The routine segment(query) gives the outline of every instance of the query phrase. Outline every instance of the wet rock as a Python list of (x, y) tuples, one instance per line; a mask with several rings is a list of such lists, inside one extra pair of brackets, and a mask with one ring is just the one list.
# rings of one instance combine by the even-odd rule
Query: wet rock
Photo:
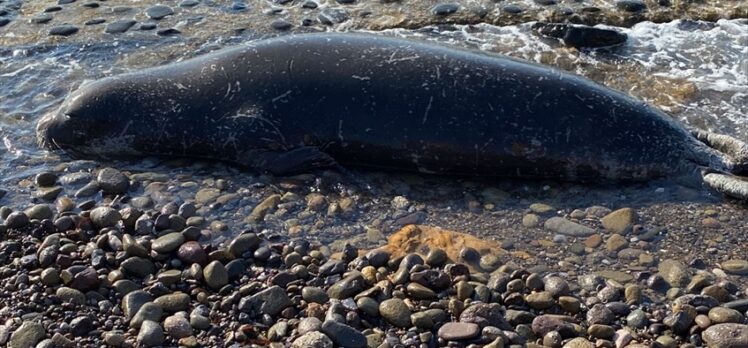
[(250, 214), (245, 220), (248, 223), (256, 223), (262, 221), (267, 214), (273, 209), (275, 209), (280, 202), (281, 198), (280, 194), (275, 194), (268, 197), (261, 202), (254, 208)]
[(5, 227), (9, 229), (20, 229), (26, 227), (30, 223), (30, 219), (25, 213), (21, 212), (14, 212), (9, 214), (5, 220)]
[(122, 218), (120, 213), (116, 210), (109, 207), (98, 207), (90, 211), (90, 217), (95, 226), (99, 228), (111, 227), (116, 225)]
[(35, 176), (35, 184), (41, 187), (50, 187), (54, 185), (57, 181), (58, 180), (58, 176), (54, 173), (50, 172), (42, 172), (44, 173), (40, 173)]
[[(534, 30), (541, 35), (561, 39), (565, 45), (578, 48), (595, 48), (613, 46), (623, 44), (627, 39), (627, 35), (614, 30), (598, 28), (587, 26), (562, 23), (538, 23), (533, 26)], [(617, 214), (607, 220), (603, 220), (603, 226), (607, 229), (612, 231), (627, 230), (631, 228), (624, 223), (625, 219)]]
[(24, 213), (30, 219), (42, 220), (45, 219), (50, 219), (54, 217), (54, 213), (49, 205), (45, 204), (37, 204), (25, 210)]
[[(129, 188), (129, 180), (123, 173), (118, 170), (111, 168), (104, 168), (99, 171), (97, 175), (97, 181), (100, 187), (105, 194), (119, 194), (126, 193)], [(110, 24), (107, 28), (107, 32), (111, 32), (108, 29), (118, 23), (124, 28), (126, 23), (122, 21), (118, 21)], [(126, 31), (130, 26), (134, 25), (135, 21), (130, 21), (133, 23), (128, 26), (122, 32)]]
[(553, 232), (565, 235), (579, 237), (586, 237), (591, 235), (595, 233), (594, 229), (587, 227), (571, 221), (565, 219), (561, 217), (552, 217), (544, 223), (545, 228)]
[(449, 341), (455, 341), (466, 340), (471, 339), (477, 337), (480, 333), (480, 328), (477, 324), (471, 323), (454, 322), (450, 322), (441, 326), (438, 331), (437, 335), (442, 339)]
[(321, 331), (333, 340), (336, 346), (350, 348), (363, 348), (367, 346), (367, 341), (365, 336), (358, 330), (345, 324), (331, 320), (327, 320), (322, 324)]
[(185, 239), (182, 233), (177, 232), (173, 232), (160, 237), (152, 241), (151, 245), (151, 249), (161, 254), (168, 254), (176, 250), (184, 243)]
[(328, 289), (327, 293), (331, 298), (340, 299), (344, 299), (350, 297), (352, 297), (365, 289), (366, 282), (361, 274), (357, 272), (354, 272), (349, 275), (334, 284)]
[(252, 233), (245, 233), (238, 236), (230, 243), (228, 248), (229, 252), (237, 258), (241, 257), (243, 253), (250, 251), (254, 251), (260, 244), (260, 238), (256, 234)]
[(205, 265), (208, 260), (208, 255), (200, 244), (200, 243), (194, 241), (190, 241), (181, 245), (178, 250), (177, 253), (178, 258), (183, 262), (188, 265), (195, 264)]

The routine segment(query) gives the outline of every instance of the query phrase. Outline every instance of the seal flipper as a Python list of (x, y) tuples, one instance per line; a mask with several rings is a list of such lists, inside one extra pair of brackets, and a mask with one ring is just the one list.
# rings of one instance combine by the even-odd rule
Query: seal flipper
[(691, 132), (694, 137), (708, 146), (728, 156), (729, 161), (727, 169), (733, 174), (739, 174), (748, 173), (748, 144), (735, 138), (726, 135), (714, 133), (697, 129), (692, 129)]
[(270, 151), (252, 152), (247, 155), (246, 161), (241, 162), (250, 167), (263, 171), (269, 172), (275, 175), (286, 175), (295, 174), (321, 168), (332, 167), (338, 165), (332, 157), (313, 146), (303, 146), (287, 151)]
[(744, 201), (748, 201), (748, 178), (747, 178), (719, 173), (709, 173), (704, 175), (703, 180), (706, 185), (715, 190), (728, 196), (739, 199)]

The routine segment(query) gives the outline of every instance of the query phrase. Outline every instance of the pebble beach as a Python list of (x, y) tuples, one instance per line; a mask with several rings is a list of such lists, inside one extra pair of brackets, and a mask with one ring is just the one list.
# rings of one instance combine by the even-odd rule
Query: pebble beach
[[(147, 158), (130, 161), (80, 160), (38, 148), (34, 133), (35, 121), (57, 108), (66, 95), (83, 81), (181, 60), (225, 47), (272, 36), (321, 31), (365, 31), (500, 53), (569, 70), (657, 105), (682, 122), (744, 139), (748, 132), (748, 2), (729, 0), (701, 2), (623, 0), (421, 1), (307, 0), (241, 1), (0, 0), (0, 183), (0, 346), (12, 347), (565, 347), (748, 348), (748, 211), (744, 202), (733, 201), (707, 189), (666, 179), (645, 183), (581, 184), (549, 181), (477, 180), (352, 169), (346, 174), (330, 170), (279, 178), (226, 165), (178, 158)], [(610, 31), (598, 41), (581, 40), (568, 33)]]

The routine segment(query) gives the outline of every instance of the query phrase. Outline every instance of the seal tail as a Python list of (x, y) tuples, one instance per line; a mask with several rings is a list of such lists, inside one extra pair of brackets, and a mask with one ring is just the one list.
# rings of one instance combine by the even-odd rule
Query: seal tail
[(726, 135), (700, 130), (692, 130), (691, 132), (694, 137), (703, 143), (712, 148), (727, 155), (728, 159), (727, 167), (726, 170), (733, 174), (740, 175), (748, 174), (748, 144), (735, 138)]

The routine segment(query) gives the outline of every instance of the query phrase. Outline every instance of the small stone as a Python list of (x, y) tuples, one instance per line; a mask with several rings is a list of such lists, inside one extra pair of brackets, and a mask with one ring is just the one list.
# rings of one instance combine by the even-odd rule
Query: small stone
[(268, 197), (261, 202), (254, 208), (250, 214), (245, 220), (245, 222), (250, 223), (256, 223), (262, 221), (267, 213), (276, 208), (279, 203), (281, 199), (281, 195), (275, 194)]
[(173, 315), (165, 319), (163, 324), (165, 332), (172, 337), (177, 339), (187, 337), (192, 335), (193, 331), (189, 321), (184, 316), (178, 315)]
[(228, 248), (229, 252), (237, 258), (241, 257), (245, 253), (249, 251), (255, 251), (260, 244), (261, 240), (256, 234), (252, 233), (245, 233), (238, 236), (230, 243)]
[(147, 320), (142, 323), (141, 327), (137, 336), (137, 342), (147, 347), (153, 347), (162, 345), (165, 339), (164, 333), (161, 327), (157, 322)]
[(582, 337), (578, 337), (571, 340), (565, 344), (564, 343), (563, 348), (594, 348), (595, 346), (593, 343), (586, 339)]
[(748, 275), (748, 260), (732, 259), (734, 260), (729, 260), (721, 263), (722, 268), (725, 272), (729, 274), (740, 275)]
[(219, 261), (215, 260), (208, 264), (204, 269), (203, 274), (206, 284), (213, 289), (217, 290), (221, 288), (228, 283), (229, 279), (228, 272), (224, 265)]
[(748, 347), (748, 325), (729, 323), (713, 325), (702, 332), (702, 337), (709, 347), (732, 348), (739, 348)]
[(637, 218), (635, 211), (630, 208), (623, 208), (614, 211), (608, 214), (601, 219), (601, 222), (604, 228), (609, 231), (616, 234), (625, 234), (629, 233), (631, 229), (636, 222)]
[(147, 302), (141, 306), (132, 318), (129, 325), (132, 328), (139, 329), (143, 322), (147, 320), (158, 322), (160, 321), (163, 314), (163, 311), (160, 305), (152, 302)]
[[(118, 170), (111, 168), (105, 168), (98, 171), (97, 180), (99, 186), (105, 194), (119, 194), (126, 193), (129, 188), (129, 180), (123, 173)], [(111, 33), (110, 28), (123, 29), (121, 32), (125, 31), (135, 24), (134, 20), (122, 20), (111, 23), (107, 27), (106, 32)]]
[(544, 227), (549, 230), (553, 232), (569, 236), (580, 237), (586, 237), (594, 234), (596, 230), (565, 219), (561, 217), (553, 217), (545, 221)]
[(174, 10), (171, 7), (163, 5), (156, 5), (151, 7), (146, 10), (146, 15), (150, 18), (155, 20), (159, 20), (167, 16), (174, 14)]
[(647, 5), (641, 0), (620, 0), (615, 3), (618, 8), (628, 12), (639, 12), (647, 9)]
[(317, 348), (333, 348), (333, 343), (328, 336), (320, 332), (314, 331), (305, 334), (294, 340), (292, 344), (292, 348), (308, 348), (312, 347)]
[(253, 295), (241, 299), (238, 306), (240, 310), (247, 313), (251, 312), (261, 314), (276, 315), (286, 308), (292, 305), (292, 303), (285, 290), (277, 286), (272, 286)]
[(588, 328), (587, 333), (594, 338), (603, 339), (611, 339), (615, 333), (615, 329), (611, 326), (598, 324), (593, 324)]
[(51, 219), (54, 217), (54, 213), (49, 205), (45, 204), (37, 204), (25, 210), (24, 213), (30, 219), (42, 220), (47, 219)]
[(734, 309), (722, 307), (715, 307), (708, 311), (708, 317), (712, 322), (716, 324), (729, 323), (742, 323), (745, 317), (738, 311)]
[(522, 223), (524, 227), (530, 228), (537, 227), (540, 223), (540, 218), (538, 215), (534, 214), (527, 214), (523, 216)]
[(539, 310), (548, 309), (552, 307), (555, 303), (554, 299), (550, 293), (546, 291), (537, 292), (530, 294), (525, 297), (525, 300), (530, 307)]
[(52, 186), (57, 182), (58, 178), (56, 174), (51, 172), (44, 172), (36, 175), (35, 180), (35, 182), (38, 186), (43, 187), (50, 187)]
[(367, 345), (366, 337), (359, 331), (348, 325), (331, 320), (327, 320), (322, 324), (321, 331), (333, 340), (336, 346), (348, 348), (365, 348)]
[(152, 241), (151, 245), (151, 249), (161, 254), (168, 254), (178, 249), (185, 241), (183, 234), (178, 232), (173, 232), (160, 237)]
[(321, 288), (309, 286), (307, 286), (302, 289), (302, 297), (305, 301), (314, 303), (325, 304), (329, 301), (329, 297), (327, 293), (322, 290)]
[(190, 302), (190, 297), (188, 294), (181, 292), (175, 292), (170, 294), (169, 294), (158, 297), (154, 302), (156, 304), (160, 306), (164, 311), (171, 312), (175, 312), (184, 311), (188, 309)]
[(90, 211), (90, 217), (95, 226), (99, 228), (111, 227), (116, 225), (122, 218), (118, 211), (109, 207), (98, 207)]
[(612, 234), (608, 239), (606, 243), (606, 249), (611, 252), (616, 252), (622, 250), (628, 246), (628, 242), (625, 237), (619, 234)]
[(667, 259), (660, 262), (659, 267), (659, 273), (670, 286), (673, 287), (683, 288), (690, 282), (690, 273), (686, 265), (679, 261), (671, 259)]
[(446, 3), (444, 4), (439, 4), (437, 5), (432, 8), (432, 12), (434, 15), (441, 16), (446, 16), (454, 13), (458, 11), (459, 9), (459, 5), (451, 3)]
[(440, 338), (449, 341), (455, 341), (466, 340), (471, 339), (477, 337), (480, 333), (480, 327), (476, 324), (472, 323), (452, 322), (448, 322), (440, 327), (437, 334)]
[(127, 273), (140, 278), (144, 278), (149, 275), (156, 273), (157, 269), (153, 262), (145, 258), (135, 256), (127, 259), (121, 263), (121, 267), (123, 271)]
[(399, 327), (406, 328), (411, 325), (410, 317), (411, 313), (409, 308), (402, 299), (394, 298), (381, 302), (379, 308), (380, 315), (391, 324)]

